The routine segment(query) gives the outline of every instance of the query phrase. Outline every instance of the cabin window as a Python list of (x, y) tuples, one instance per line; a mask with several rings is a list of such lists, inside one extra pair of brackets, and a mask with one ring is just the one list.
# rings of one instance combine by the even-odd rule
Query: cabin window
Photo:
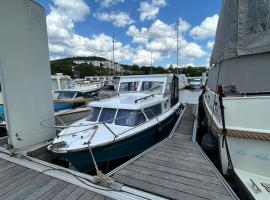
[(158, 93), (162, 93), (164, 83), (162, 82), (147, 81), (143, 81), (141, 89), (141, 91), (145, 92)]
[(112, 123), (114, 119), (116, 111), (116, 109), (108, 108), (103, 108), (101, 114), (99, 118), (99, 122), (101, 122)]
[(151, 119), (155, 117), (156, 116), (160, 115), (162, 112), (161, 104), (157, 104), (157, 105), (152, 106), (144, 109), (144, 111), (146, 115), (148, 118), (149, 119)]
[(144, 115), (141, 111), (137, 110), (138, 111), (134, 110), (119, 109), (117, 116), (115, 120), (115, 124), (117, 125), (128, 126), (136, 126), (146, 121), (146, 119)]
[(120, 88), (119, 92), (136, 91), (137, 91), (138, 86), (139, 82), (123, 82), (120, 84)]
[(97, 107), (92, 107), (94, 108), (90, 111), (90, 115), (87, 117), (87, 121), (89, 121), (96, 122), (98, 118), (101, 108)]
[(52, 81), (52, 90), (58, 90), (59, 88), (58, 87), (57, 80), (55, 79), (50, 80)]

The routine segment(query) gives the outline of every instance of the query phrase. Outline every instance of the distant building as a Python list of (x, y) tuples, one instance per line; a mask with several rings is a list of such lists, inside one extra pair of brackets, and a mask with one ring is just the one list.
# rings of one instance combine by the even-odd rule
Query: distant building
[(91, 64), (91, 61), (85, 60), (74, 60), (73, 63), (78, 65), (83, 64)]

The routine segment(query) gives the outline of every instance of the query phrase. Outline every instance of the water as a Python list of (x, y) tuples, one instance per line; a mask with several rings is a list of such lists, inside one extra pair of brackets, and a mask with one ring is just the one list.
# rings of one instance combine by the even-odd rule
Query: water
[(179, 91), (179, 99), (181, 103), (198, 104), (198, 100), (200, 95), (202, 91), (199, 89), (197, 89), (191, 90), (184, 89)]

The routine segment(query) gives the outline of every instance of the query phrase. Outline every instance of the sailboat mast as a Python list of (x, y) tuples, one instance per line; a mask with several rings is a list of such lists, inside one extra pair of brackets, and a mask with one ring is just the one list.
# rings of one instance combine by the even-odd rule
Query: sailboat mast
[(115, 40), (114, 37), (114, 32), (113, 35), (113, 57), (112, 61), (113, 59), (113, 64), (114, 76), (114, 78), (116, 74), (115, 69), (114, 56)]
[(179, 20), (177, 20), (177, 25), (176, 23), (177, 28), (176, 26), (177, 38), (177, 50), (176, 54), (178, 55), (176, 55), (177, 59), (177, 74), (179, 74), (178, 70), (179, 64), (179, 59), (178, 61), (179, 57)]

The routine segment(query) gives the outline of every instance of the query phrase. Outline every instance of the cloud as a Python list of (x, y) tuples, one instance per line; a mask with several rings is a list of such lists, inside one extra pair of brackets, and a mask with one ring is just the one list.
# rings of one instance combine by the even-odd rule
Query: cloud
[(126, 27), (124, 26), (129, 25), (135, 22), (134, 20), (130, 18), (129, 14), (124, 12), (120, 12), (116, 13), (116, 12), (107, 13), (103, 12), (104, 13), (96, 13), (95, 12), (94, 17), (101, 21), (103, 21), (112, 22), (113, 24), (114, 25), (118, 27)]
[[(84, 12), (84, 15), (81, 14), (75, 17), (73, 13), (75, 8), (66, 5), (59, 1), (55, 0), (53, 6), (52, 4), (50, 12), (47, 16), (47, 26), (49, 43), (50, 57), (53, 59), (66, 57), (73, 56), (101, 56), (111, 60), (112, 56), (112, 37), (105, 34), (104, 33), (87, 37), (82, 36), (76, 33), (74, 28), (76, 21), (84, 19), (89, 12)], [(133, 49), (129, 45), (125, 45), (118, 41), (115, 41), (115, 60), (119, 62), (123, 60), (129, 60), (133, 55)], [(82, 6), (86, 2), (80, 1)], [(75, 1), (79, 3), (79, 0)]]
[(128, 31), (126, 32), (128, 36), (132, 37), (133, 38), (132, 42), (134, 43), (143, 44), (141, 45), (146, 45), (148, 42), (148, 37), (147, 32), (148, 32), (147, 28), (144, 27), (140, 30), (137, 29), (136, 26), (132, 25), (128, 28)]
[(211, 17), (207, 17), (200, 25), (195, 27), (191, 29), (190, 34), (192, 36), (196, 39), (204, 39), (215, 36), (217, 25), (219, 17), (217, 14), (216, 14)]
[(120, 3), (122, 3), (126, 0), (97, 0), (95, 1), (99, 2), (102, 7), (107, 7), (107, 8)]
[(198, 45), (198, 44), (191, 42), (192, 43), (187, 43), (184, 47), (180, 49), (180, 53), (183, 57), (188, 58), (198, 58), (206, 56), (207, 54), (206, 52), (202, 50), (201, 46)]
[(151, 3), (144, 1), (140, 3), (140, 6), (138, 10), (140, 13), (140, 19), (141, 21), (150, 20), (154, 20), (159, 12), (159, 8), (164, 6), (166, 5), (166, 1), (164, 0), (152, 0), (152, 2)]
[[(140, 45), (140, 53), (137, 53), (135, 57), (132, 57), (132, 62), (137, 63), (142, 63), (146, 61), (145, 58), (139, 58), (139, 56), (143, 54), (148, 54), (145, 52), (151, 52), (156, 55), (154, 59), (159, 60), (163, 58), (167, 58), (174, 54), (177, 48), (175, 24), (167, 24), (159, 20), (155, 20), (149, 28), (144, 27), (139, 29), (134, 25), (130, 26), (126, 34), (132, 37), (132, 42)], [(181, 19), (179, 25), (180, 29), (179, 40), (179, 51), (181, 59), (189, 60), (206, 56), (207, 54), (199, 45), (193, 42), (189, 42), (183, 37), (182, 33), (189, 30), (190, 26), (189, 23)]]
[[(154, 66), (154, 62), (160, 59), (160, 54), (157, 52), (152, 52), (148, 50), (141, 48), (143, 47), (138, 47), (138, 48), (132, 58), (132, 63), (134, 64), (147, 66), (151, 66), (151, 61)], [(152, 58), (152, 62), (151, 60)]]
[(214, 41), (208, 41), (207, 44), (207, 48), (212, 49), (213, 49), (214, 43)]
[(89, 13), (90, 13), (90, 7), (83, 1), (85, 0), (67, 0), (69, 1), (63, 0), (52, 0), (55, 6), (58, 7), (58, 12), (62, 14), (63, 15), (67, 16), (72, 20), (76, 22), (79, 21), (83, 21), (85, 16)]

